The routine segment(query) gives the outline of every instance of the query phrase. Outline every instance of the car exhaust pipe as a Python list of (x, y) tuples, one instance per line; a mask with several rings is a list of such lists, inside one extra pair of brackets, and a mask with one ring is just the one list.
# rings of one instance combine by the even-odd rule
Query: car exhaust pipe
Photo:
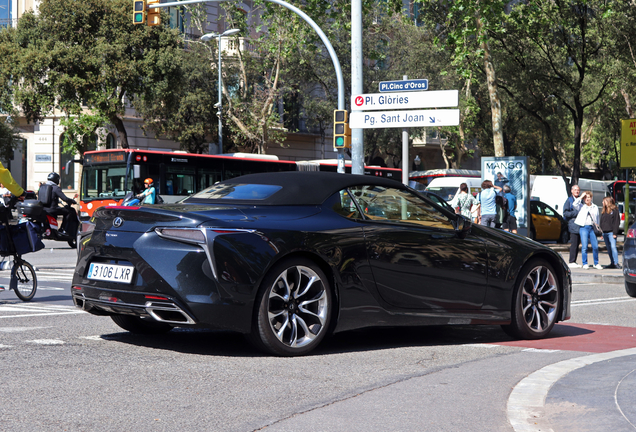
[(196, 322), (184, 311), (176, 305), (172, 303), (158, 302), (149, 302), (151, 301), (145, 303), (145, 309), (148, 314), (157, 321), (172, 324), (196, 324)]

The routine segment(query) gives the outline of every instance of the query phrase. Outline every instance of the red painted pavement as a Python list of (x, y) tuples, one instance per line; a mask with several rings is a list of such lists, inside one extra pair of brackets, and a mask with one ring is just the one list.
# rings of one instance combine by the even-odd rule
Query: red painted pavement
[(567, 324), (561, 323), (555, 325), (548, 338), (539, 340), (520, 340), (492, 343), (498, 345), (543, 349), (547, 349), (601, 353), (608, 352), (636, 347), (636, 328), (605, 325), (579, 324), (569, 323)]

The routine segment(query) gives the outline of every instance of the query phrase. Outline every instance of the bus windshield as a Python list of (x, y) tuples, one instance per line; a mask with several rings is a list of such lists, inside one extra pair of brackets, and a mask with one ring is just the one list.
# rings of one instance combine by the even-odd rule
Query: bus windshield
[[(116, 165), (92, 166), (84, 167), (82, 178), (82, 187), (80, 193), (80, 200), (85, 201), (89, 201), (95, 199), (122, 199), (126, 194), (125, 186), (126, 164)], [(132, 174), (131, 172), (128, 184), (132, 186)]]

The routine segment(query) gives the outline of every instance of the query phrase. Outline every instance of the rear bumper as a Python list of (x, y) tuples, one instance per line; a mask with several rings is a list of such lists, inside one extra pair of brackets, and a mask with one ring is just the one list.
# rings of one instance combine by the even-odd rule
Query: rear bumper
[[(138, 293), (123, 293), (98, 292), (94, 289), (90, 289), (74, 286), (72, 290), (72, 298), (75, 306), (83, 310), (96, 315), (132, 315), (142, 317), (149, 317), (157, 321), (175, 325), (197, 325), (196, 319), (174, 300), (167, 297), (163, 298), (155, 295), (148, 296)], [(98, 294), (97, 298), (93, 297), (88, 293)]]

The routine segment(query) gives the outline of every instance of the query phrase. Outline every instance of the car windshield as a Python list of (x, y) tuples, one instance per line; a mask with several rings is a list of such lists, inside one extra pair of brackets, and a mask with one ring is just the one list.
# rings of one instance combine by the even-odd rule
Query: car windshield
[(438, 195), (448, 201), (450, 201), (454, 197), (456, 193), (458, 188), (455, 186), (430, 186), (426, 188), (427, 191), (432, 192)]
[(193, 198), (203, 199), (224, 200), (263, 200), (268, 198), (282, 188), (282, 186), (257, 184), (218, 184), (208, 188), (191, 196)]

